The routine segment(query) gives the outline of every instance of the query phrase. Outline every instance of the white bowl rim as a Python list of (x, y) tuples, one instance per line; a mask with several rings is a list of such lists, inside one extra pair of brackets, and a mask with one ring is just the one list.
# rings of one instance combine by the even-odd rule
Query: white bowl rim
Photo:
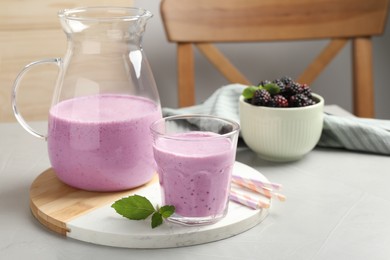
[(241, 94), (239, 99), (242, 104), (253, 107), (268, 110), (275, 110), (282, 111), (286, 110), (290, 111), (297, 110), (303, 110), (315, 108), (321, 106), (323, 106), (324, 102), (324, 98), (321, 96), (315, 93), (312, 93), (312, 94), (315, 98), (319, 100), (316, 104), (302, 107), (276, 107), (260, 106), (256, 106), (248, 103), (244, 101), (244, 97)]

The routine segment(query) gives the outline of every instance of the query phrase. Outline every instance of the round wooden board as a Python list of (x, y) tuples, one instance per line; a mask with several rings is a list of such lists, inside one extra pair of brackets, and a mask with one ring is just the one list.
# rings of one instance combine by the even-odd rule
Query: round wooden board
[[(37, 177), (30, 187), (30, 205), (33, 215), (46, 227), (58, 233), (78, 240), (103, 245), (131, 248), (162, 248), (186, 246), (210, 242), (234, 236), (251, 228), (260, 223), (268, 215), (268, 209), (254, 210), (233, 202), (229, 202), (229, 210), (227, 216), (216, 224), (202, 226), (185, 226), (167, 222), (153, 230), (150, 226), (150, 220), (138, 221), (132, 221), (118, 215), (111, 206), (114, 201), (134, 194), (138, 194), (146, 197), (155, 205), (161, 205), (159, 184), (157, 175), (147, 184), (132, 190), (108, 193), (90, 192), (73, 188), (59, 181), (52, 169), (48, 169)], [(246, 165), (236, 162), (234, 166), (233, 174), (246, 177), (257, 178), (263, 181), (268, 181), (261, 173)]]

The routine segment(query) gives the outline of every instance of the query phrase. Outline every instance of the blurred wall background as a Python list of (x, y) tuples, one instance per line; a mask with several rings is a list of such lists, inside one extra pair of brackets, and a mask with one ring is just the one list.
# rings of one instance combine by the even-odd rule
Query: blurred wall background
[[(143, 46), (152, 68), (159, 90), (162, 106), (167, 107), (177, 107), (176, 54), (176, 46), (166, 40), (159, 9), (160, 0), (25, 0), (21, 1), (7, 0), (0, 0), (0, 121), (15, 121), (11, 108), (10, 99), (12, 83), (23, 66), (34, 60), (52, 57), (61, 57), (65, 54), (66, 40), (57, 17), (57, 10), (81, 6), (104, 5), (133, 5), (145, 8), (151, 11), (155, 15), (149, 22), (144, 38)], [(293, 43), (235, 44), (225, 44), (220, 46), (222, 51), (230, 57), (232, 61), (252, 82), (256, 83), (264, 79), (273, 79), (285, 75), (296, 78), (326, 44), (326, 41), (294, 42)], [(57, 69), (53, 66), (47, 65), (37, 69), (27, 75), (21, 88), (18, 102), (23, 107), (22, 114), (29, 120), (45, 120), (49, 109), (55, 80), (57, 76)], [(312, 85), (313, 90), (323, 96), (328, 104), (336, 104), (349, 111), (352, 111), (351, 83), (351, 48), (349, 44)], [(374, 69), (376, 118), (390, 119), (390, 86), (388, 78), (390, 74), (390, 19), (388, 19), (385, 34), (374, 38)], [(200, 103), (219, 87), (229, 83), (197, 52), (196, 55), (196, 68), (197, 102)]]

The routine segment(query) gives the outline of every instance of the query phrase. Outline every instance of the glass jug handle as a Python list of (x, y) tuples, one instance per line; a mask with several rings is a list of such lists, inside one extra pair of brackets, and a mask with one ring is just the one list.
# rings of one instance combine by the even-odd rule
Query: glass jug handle
[(12, 104), (13, 112), (17, 120), (22, 127), (28, 132), (34, 136), (39, 138), (42, 139), (46, 140), (47, 136), (40, 133), (36, 131), (32, 128), (30, 126), (25, 120), (19, 112), (17, 105), (16, 98), (20, 83), (24, 76), (26, 72), (28, 72), (33, 66), (45, 64), (52, 63), (56, 64), (60, 69), (62, 64), (62, 59), (60, 58), (51, 58), (49, 59), (45, 59), (36, 61), (29, 64), (24, 67), (20, 72), (15, 80), (13, 86), (12, 97)]

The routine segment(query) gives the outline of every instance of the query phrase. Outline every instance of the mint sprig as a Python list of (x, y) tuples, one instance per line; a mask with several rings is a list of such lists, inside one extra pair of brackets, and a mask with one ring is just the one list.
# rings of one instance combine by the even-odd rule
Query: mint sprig
[(243, 95), (245, 99), (251, 99), (253, 97), (254, 93), (258, 88), (257, 86), (250, 86), (246, 87), (243, 91), (242, 94)]
[(154, 228), (162, 224), (163, 220), (171, 216), (175, 212), (175, 207), (171, 205), (166, 205), (156, 209), (154, 207), (148, 199), (142, 196), (138, 195), (133, 195), (116, 201), (110, 206), (119, 214), (126, 218), (133, 220), (142, 220), (147, 218), (152, 214), (151, 223), (151, 227)]
[(280, 88), (277, 84), (273, 83), (269, 83), (262, 86), (263, 85), (255, 86), (249, 86), (244, 89), (242, 93), (242, 94), (245, 99), (249, 99), (253, 98), (254, 94), (256, 91), (257, 90), (265, 89), (266, 90), (272, 95), (278, 94), (280, 92)]
[(262, 87), (265, 89), (272, 95), (278, 94), (280, 92), (280, 88), (277, 84), (273, 83), (270, 83), (266, 84)]

